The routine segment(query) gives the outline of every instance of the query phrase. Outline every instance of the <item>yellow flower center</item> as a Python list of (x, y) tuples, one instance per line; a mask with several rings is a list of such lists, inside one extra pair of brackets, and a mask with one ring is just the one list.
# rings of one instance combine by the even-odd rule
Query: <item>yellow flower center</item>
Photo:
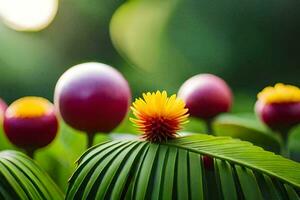
[(279, 83), (274, 86), (274, 87), (269, 86), (262, 90), (258, 95), (258, 99), (263, 102), (266, 103), (295, 103), (300, 102), (300, 90), (298, 87), (290, 85), (285, 85), (281, 83)]
[(172, 96), (168, 98), (166, 90), (162, 92), (158, 91), (156, 93), (152, 93), (148, 92), (143, 94), (143, 98), (136, 99), (131, 108), (136, 119), (132, 118), (130, 119), (139, 129), (143, 134), (143, 138), (144, 138), (150, 141), (163, 141), (172, 138), (176, 137), (177, 131), (181, 130), (181, 125), (187, 122), (188, 114), (187, 115), (188, 110), (185, 106), (185, 103), (180, 99), (176, 98), (176, 95), (172, 95)]
[(9, 117), (18, 117), (22, 118), (39, 117), (46, 115), (50, 112), (52, 111), (52, 104), (46, 99), (39, 97), (24, 97), (22, 98), (17, 100), (10, 105), (7, 110), (6, 113)]

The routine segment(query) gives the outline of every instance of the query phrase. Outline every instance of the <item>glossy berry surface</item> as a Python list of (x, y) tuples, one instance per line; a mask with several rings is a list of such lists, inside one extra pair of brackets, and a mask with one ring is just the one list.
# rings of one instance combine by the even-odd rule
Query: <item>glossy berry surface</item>
[(270, 104), (268, 103), (264, 103), (260, 101), (257, 101), (255, 108), (255, 110), (260, 119), (273, 130), (282, 132), (286, 132), (291, 128), (296, 125), (300, 123), (300, 103), (274, 103)]
[(229, 87), (224, 80), (214, 75), (210, 74), (201, 74), (194, 76), (187, 80), (181, 87), (178, 93), (179, 97), (184, 100), (191, 116), (203, 119), (210, 119), (216, 116), (221, 113), (227, 112), (230, 110), (232, 103), (232, 93)]
[(5, 133), (10, 142), (15, 145), (21, 148), (28, 150), (35, 150), (39, 148), (44, 147), (51, 143), (53, 141), (57, 134), (59, 124), (56, 116), (54, 106), (47, 100), (43, 98), (37, 97), (24, 97), (14, 102), (9, 106), (5, 112), (3, 124)]
[(131, 94), (129, 86), (124, 77), (115, 69), (107, 65), (99, 63), (84, 63), (73, 67), (66, 71), (60, 78), (57, 83), (55, 90), (55, 105), (64, 121), (73, 128), (92, 134), (99, 132), (109, 133), (109, 132), (119, 125), (126, 115), (131, 101)]

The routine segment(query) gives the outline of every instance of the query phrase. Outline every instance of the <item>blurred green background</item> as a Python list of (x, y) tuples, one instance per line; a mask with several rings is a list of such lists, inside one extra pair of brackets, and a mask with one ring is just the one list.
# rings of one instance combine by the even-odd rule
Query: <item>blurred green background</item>
[[(238, 103), (240, 98), (245, 101), (244, 106), (236, 105), (236, 111), (251, 111), (257, 92), (267, 85), (282, 82), (300, 85), (300, 59), (299, 55), (300, 41), (300, 14), (298, 10), (300, 2), (291, 0), (283, 1), (244, 1), (229, 0), (219, 1), (172, 0), (161, 1), (157, 0), (112, 1), (108, 0), (92, 0), (88, 2), (81, 0), (60, 0), (58, 12), (52, 23), (44, 30), (37, 32), (17, 32), (1, 23), (0, 28), (0, 96), (8, 102), (23, 96), (32, 95), (42, 96), (52, 99), (56, 81), (65, 70), (72, 66), (83, 62), (94, 61), (103, 62), (111, 65), (120, 70), (128, 80), (135, 96), (146, 90), (166, 89), (171, 92), (176, 92), (183, 81), (195, 74), (207, 72), (217, 74), (226, 80), (233, 89)], [(117, 53), (116, 49), (122, 54), (123, 58)], [(112, 38), (110, 37), (110, 21)]]
[[(4, 24), (0, 22), (0, 97), (9, 103), (20, 97), (29, 95), (42, 96), (52, 100), (54, 88), (57, 80), (64, 71), (76, 64), (93, 61), (102, 62), (110, 65), (121, 71), (129, 82), (134, 97), (139, 96), (142, 92), (165, 89), (172, 93), (177, 92), (181, 84), (191, 76), (200, 73), (213, 73), (225, 79), (233, 90), (235, 98), (233, 112), (253, 112), (253, 106), (256, 100), (256, 93), (266, 86), (281, 82), (300, 85), (300, 36), (300, 14), (299, 10), (300, 2), (290, 0), (282, 1), (268, 0), (264, 1), (228, 0), (219, 1), (177, 0), (130, 0), (126, 1), (116, 0), (60, 0), (57, 14), (52, 23), (46, 29), (36, 32), (19, 32), (11, 29)], [(58, 139), (48, 147), (37, 153), (37, 160), (50, 174), (64, 191), (66, 185), (66, 181), (75, 167), (74, 162), (85, 149), (84, 135), (76, 133), (63, 124)], [(193, 121), (185, 131), (203, 132), (203, 124)], [(114, 132), (137, 132), (134, 128), (126, 121)], [(1, 149), (12, 148), (1, 133)], [(108, 136), (98, 135), (97, 142), (108, 139)], [(293, 146), (299, 146), (294, 141)]]

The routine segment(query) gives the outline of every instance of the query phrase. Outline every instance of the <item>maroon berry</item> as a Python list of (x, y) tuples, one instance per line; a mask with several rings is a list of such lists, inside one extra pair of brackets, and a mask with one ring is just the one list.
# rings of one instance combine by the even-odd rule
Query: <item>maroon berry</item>
[(127, 82), (119, 72), (113, 68), (107, 65), (99, 63), (85, 63), (73, 67), (65, 72), (58, 81), (55, 90), (55, 105), (59, 111), (61, 116), (67, 124), (76, 129), (92, 134), (99, 132), (109, 133), (109, 132), (119, 125), (126, 115), (131, 101), (131, 93)]
[(232, 94), (230, 89), (226, 82), (220, 78), (214, 75), (210, 74), (201, 74), (194, 76), (187, 80), (181, 87), (178, 94), (180, 98), (181, 98), (186, 102), (186, 106), (189, 110), (190, 115), (199, 118), (207, 120), (213, 118), (221, 113), (227, 112), (230, 110), (232, 103)]
[(32, 152), (39, 148), (46, 146), (53, 141), (57, 133), (58, 129), (58, 122), (55, 114), (55, 110), (53, 105), (47, 100), (43, 98), (37, 97), (25, 97), (15, 101), (9, 106), (5, 112), (3, 124), (5, 133), (10, 142), (17, 146), (26, 150), (27, 151)]
[(258, 94), (258, 99), (255, 106), (255, 111), (260, 119), (274, 131), (278, 131), (283, 134), (285, 134), (284, 137), (285, 137), (289, 130), (294, 126), (300, 123), (300, 90), (298, 87), (290, 85), (286, 85), (279, 83), (272, 87), (267, 87)]
[(268, 104), (264, 104), (260, 102), (256, 102), (256, 111), (263, 122), (268, 125), (271, 129), (276, 130), (288, 130), (292, 127), (300, 123), (300, 103), (286, 103)]
[(300, 123), (300, 103), (277, 103), (267, 104), (260, 101), (257, 101), (257, 102), (255, 106), (255, 110), (260, 119), (273, 130), (276, 131), (285, 132), (289, 131), (292, 127)]
[(214, 159), (212, 157), (208, 156), (206, 156), (206, 155), (202, 157), (203, 165), (205, 169), (209, 170), (213, 170), (214, 168)]

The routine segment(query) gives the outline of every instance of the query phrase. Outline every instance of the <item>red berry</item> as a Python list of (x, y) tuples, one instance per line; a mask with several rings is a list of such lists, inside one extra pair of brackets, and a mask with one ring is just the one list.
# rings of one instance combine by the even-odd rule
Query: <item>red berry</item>
[(276, 83), (273, 87), (269, 86), (263, 89), (258, 95), (258, 99), (255, 106), (255, 110), (260, 119), (267, 125), (272, 129), (281, 133), (286, 139), (287, 134), (292, 127), (300, 123), (300, 88), (292, 85), (288, 85), (280, 83)]
[(60, 78), (55, 89), (55, 105), (59, 111), (61, 116), (67, 124), (76, 129), (92, 134), (99, 132), (103, 132), (107, 133), (119, 125), (126, 115), (128, 110), (131, 99), (131, 93), (127, 82), (121, 74), (113, 68), (107, 65), (99, 63), (85, 63), (73, 67), (65, 72)]
[(228, 112), (230, 110), (232, 103), (232, 94), (230, 89), (226, 82), (220, 78), (214, 75), (210, 74), (201, 74), (194, 76), (187, 80), (181, 87), (178, 94), (180, 98), (181, 98), (186, 102), (186, 106), (189, 110), (190, 115), (196, 117), (204, 119), (209, 119), (213, 118), (219, 114), (224, 112)]
[(291, 128), (296, 125), (300, 123), (300, 103), (295, 102), (289, 103), (262, 103), (264, 102), (258, 100), (255, 107), (255, 110), (260, 119), (272, 129), (276, 131), (285, 132), (286, 132)]
[(47, 100), (43, 98), (37, 97), (24, 97), (14, 102), (9, 106), (5, 112), (3, 126), (4, 124), (4, 131), (6, 135), (10, 142), (17, 146), (26, 150), (34, 151), (39, 148), (46, 146), (53, 141), (57, 133), (58, 127), (58, 122), (55, 114), (55, 110), (53, 105)]
[(203, 165), (205, 169), (209, 170), (213, 170), (214, 168), (214, 161), (212, 157), (208, 156), (206, 156), (206, 155), (202, 157)]

